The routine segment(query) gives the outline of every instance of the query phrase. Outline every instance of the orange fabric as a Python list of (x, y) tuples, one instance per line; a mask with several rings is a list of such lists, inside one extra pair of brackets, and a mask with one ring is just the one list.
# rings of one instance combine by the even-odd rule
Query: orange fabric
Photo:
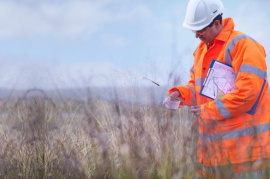
[[(264, 48), (257, 42), (250, 38), (238, 38), (244, 35), (242, 32), (234, 31), (234, 23), (232, 18), (227, 18), (223, 20), (224, 28), (216, 38), (212, 47), (207, 50), (207, 46), (201, 42), (194, 54), (194, 64), (191, 71), (190, 80), (186, 86), (177, 86), (169, 90), (169, 95), (173, 90), (178, 90), (182, 96), (184, 101), (191, 105), (192, 100), (196, 99), (197, 105), (201, 105), (201, 120), (198, 121), (200, 133), (204, 136), (206, 134), (221, 134), (228, 138), (212, 141), (205, 141), (199, 137), (198, 144), (198, 161), (206, 166), (224, 165), (227, 163), (236, 164), (268, 158), (270, 158), (270, 128), (267, 129), (268, 124), (270, 124), (270, 102), (268, 82), (266, 74), (267, 70), (265, 58), (266, 54)], [(213, 59), (226, 63), (228, 58), (228, 51), (231, 58), (231, 64), (237, 76), (235, 83), (236, 90), (229, 94), (227, 94), (218, 99), (214, 100), (199, 95), (202, 86), (197, 84), (198, 80), (205, 78), (208, 69)], [(260, 132), (257, 134), (248, 134), (253, 132), (252, 127), (258, 128)], [(254, 114), (247, 113), (253, 108), (256, 109)], [(244, 136), (234, 137), (241, 132)], [(192, 92), (191, 88), (195, 89), (195, 96)], [(232, 45), (232, 49), (228, 48)], [(247, 133), (244, 129), (248, 129)], [(255, 105), (257, 100), (257, 107)]]
[[(192, 104), (192, 99), (193, 97), (189, 90), (187, 86), (181, 86), (183, 87), (179, 87), (179, 89), (178, 89), (180, 93), (183, 98), (183, 102), (184, 101), (189, 105), (191, 106)], [(175, 89), (171, 89), (170, 92), (171, 94), (174, 90), (175, 92)], [(184, 105), (182, 102), (181, 105)]]

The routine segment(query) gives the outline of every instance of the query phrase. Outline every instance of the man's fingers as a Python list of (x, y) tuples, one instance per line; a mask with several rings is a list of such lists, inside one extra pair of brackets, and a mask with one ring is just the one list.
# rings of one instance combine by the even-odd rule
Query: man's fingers
[(170, 96), (169, 95), (171, 101), (182, 101), (182, 98), (179, 92), (180, 91), (175, 91), (171, 93)]
[(201, 107), (199, 106), (191, 106), (191, 112), (192, 112), (196, 115), (200, 115), (201, 111)]
[(179, 97), (170, 96), (170, 100), (173, 101), (181, 101), (182, 99), (183, 98)]

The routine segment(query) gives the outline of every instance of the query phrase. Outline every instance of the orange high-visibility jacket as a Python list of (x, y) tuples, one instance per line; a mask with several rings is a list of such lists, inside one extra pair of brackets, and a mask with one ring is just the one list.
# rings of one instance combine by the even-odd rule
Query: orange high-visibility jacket
[[(176, 90), (178, 90), (186, 103), (190, 105), (201, 105), (201, 113), (199, 123), (199, 135), (197, 151), (198, 157), (198, 162), (203, 164), (206, 167), (210, 167), (231, 164), (235, 165), (251, 161), (270, 158), (270, 103), (268, 82), (267, 77), (266, 54), (263, 46), (250, 37), (238, 31), (234, 31), (234, 23), (232, 18), (227, 18), (223, 20), (224, 28), (216, 38), (213, 45), (208, 50), (206, 45), (201, 42), (194, 53), (194, 64), (190, 71), (190, 80), (186, 86), (178, 86), (169, 90), (169, 94)], [(199, 94), (201, 87), (210, 65), (213, 59), (217, 60), (232, 66), (236, 76), (235, 86), (236, 90), (232, 92), (214, 100), (204, 97)], [(234, 172), (243, 172), (241, 168)]]

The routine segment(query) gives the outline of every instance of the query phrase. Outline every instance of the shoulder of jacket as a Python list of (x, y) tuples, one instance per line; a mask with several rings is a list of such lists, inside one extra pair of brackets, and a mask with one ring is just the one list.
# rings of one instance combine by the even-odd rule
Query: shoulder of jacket
[(239, 31), (234, 31), (230, 37), (228, 41), (229, 44), (232, 40), (234, 43), (235, 43), (242, 40), (248, 40), (248, 41), (250, 40), (254, 42), (256, 42), (256, 40), (251, 37), (250, 36)]
[(248, 35), (238, 31), (234, 31), (230, 37), (227, 42), (227, 48), (233, 46), (233, 47), (237, 45), (237, 46), (239, 45), (243, 46), (242, 45), (254, 44), (255, 43), (260, 46), (262, 45), (259, 43), (254, 39)]
[(238, 31), (233, 31), (230, 36), (227, 42), (229, 42), (233, 39), (234, 39), (238, 36), (242, 35), (245, 33)]

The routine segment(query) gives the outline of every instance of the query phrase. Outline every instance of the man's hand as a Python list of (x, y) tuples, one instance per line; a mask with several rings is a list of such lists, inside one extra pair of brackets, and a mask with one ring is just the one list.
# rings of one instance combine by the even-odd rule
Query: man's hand
[(169, 97), (170, 99), (170, 101), (182, 101), (182, 99), (181, 95), (179, 91), (175, 91), (171, 93)]
[(180, 91), (174, 91), (174, 92), (169, 95), (171, 96), (169, 96), (163, 101), (163, 105), (167, 108), (173, 110), (177, 110), (175, 109), (179, 108), (180, 101), (182, 100), (181, 96), (179, 92)]
[(201, 106), (191, 106), (191, 113), (192, 111), (195, 115), (199, 116), (201, 112)]

